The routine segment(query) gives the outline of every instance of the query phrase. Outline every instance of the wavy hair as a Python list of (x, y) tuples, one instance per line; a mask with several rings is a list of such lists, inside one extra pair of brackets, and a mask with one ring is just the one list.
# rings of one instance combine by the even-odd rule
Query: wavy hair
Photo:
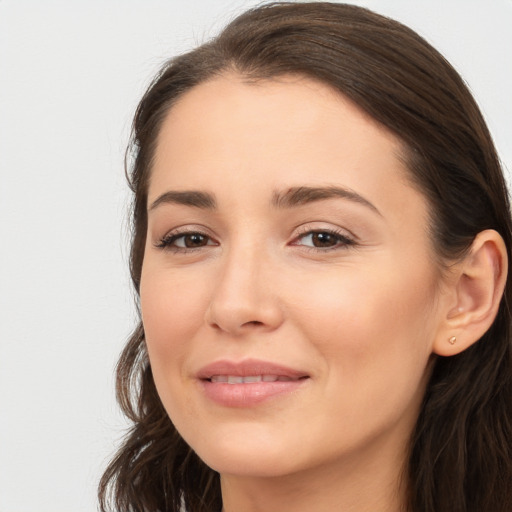
[[(404, 25), (360, 7), (326, 2), (296, 3), (267, 3), (244, 13), (229, 24), (216, 38), (189, 52), (170, 60), (152, 82), (136, 110), (129, 150), (131, 161), (127, 172), (133, 196), (132, 217), (131, 275), (135, 291), (139, 291), (147, 226), (147, 188), (156, 141), (163, 119), (182, 94), (204, 81), (230, 70), (255, 81), (290, 74), (312, 77), (337, 90), (401, 140), (411, 179), (427, 198), (430, 209), (430, 232), (440, 263), (462, 256), (480, 231), (495, 228), (504, 239), (510, 262), (511, 222), (508, 197), (500, 163), (485, 122), (465, 83), (448, 62), (420, 36)], [(512, 291), (509, 279), (495, 321), (487, 333), (470, 348), (454, 357), (437, 357), (410, 445), (406, 474), (408, 486), (408, 508), (414, 512), (510, 512), (512, 508), (512, 361), (509, 305)], [(222, 506), (219, 475), (203, 463), (176, 431), (157, 394), (147, 356), (143, 324), (139, 323), (121, 356), (117, 368), (117, 395), (120, 406), (133, 425), (98, 486), (101, 511), (132, 512), (218, 512)]]

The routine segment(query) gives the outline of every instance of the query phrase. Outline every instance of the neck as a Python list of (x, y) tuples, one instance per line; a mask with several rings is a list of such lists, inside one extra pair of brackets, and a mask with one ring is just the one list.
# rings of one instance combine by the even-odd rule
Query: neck
[(404, 452), (397, 458), (397, 451), (383, 449), (378, 457), (374, 452), (370, 458), (361, 453), (330, 464), (285, 476), (273, 477), (258, 477), (234, 475), (221, 475), (221, 485), (224, 508), (222, 512), (281, 512), (286, 509), (295, 512), (331, 512), (335, 510), (341, 512), (404, 512), (406, 508), (406, 489), (402, 472), (406, 458)]

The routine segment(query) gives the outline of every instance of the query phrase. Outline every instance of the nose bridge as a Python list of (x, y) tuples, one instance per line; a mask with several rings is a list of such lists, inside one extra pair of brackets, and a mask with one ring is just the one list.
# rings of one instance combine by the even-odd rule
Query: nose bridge
[(272, 258), (264, 243), (245, 237), (225, 249), (212, 296), (207, 319), (210, 324), (227, 332), (237, 333), (241, 330), (257, 327), (271, 329), (277, 327), (281, 321), (281, 313), (278, 300), (270, 277), (273, 273), (273, 267)]

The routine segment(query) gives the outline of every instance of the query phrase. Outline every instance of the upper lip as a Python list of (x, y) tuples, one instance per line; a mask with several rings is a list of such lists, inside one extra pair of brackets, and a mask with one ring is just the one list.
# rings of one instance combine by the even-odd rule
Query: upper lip
[(284, 366), (283, 365), (267, 361), (255, 359), (247, 359), (241, 361), (219, 360), (205, 366), (200, 369), (197, 373), (197, 378), (203, 380), (207, 380), (217, 375), (242, 376), (242, 377), (264, 375), (274, 375), (296, 379), (304, 378), (309, 376), (306, 372)]

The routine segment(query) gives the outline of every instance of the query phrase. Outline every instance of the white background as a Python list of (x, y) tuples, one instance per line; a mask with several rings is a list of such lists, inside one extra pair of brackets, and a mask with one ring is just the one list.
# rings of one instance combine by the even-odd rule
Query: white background
[[(113, 369), (118, 355), (135, 321), (127, 268), (127, 192), (123, 172), (123, 153), (134, 108), (147, 83), (166, 58), (205, 40), (243, 8), (257, 3), (249, 0), (122, 0), (114, 1), (0, 0), (0, 512), (91, 512), (96, 510), (95, 491), (101, 470), (126, 426), (114, 401)], [(512, 171), (512, 0), (368, 0), (351, 2), (367, 6), (409, 24), (441, 50), (467, 80), (483, 110), (507, 170)]]

